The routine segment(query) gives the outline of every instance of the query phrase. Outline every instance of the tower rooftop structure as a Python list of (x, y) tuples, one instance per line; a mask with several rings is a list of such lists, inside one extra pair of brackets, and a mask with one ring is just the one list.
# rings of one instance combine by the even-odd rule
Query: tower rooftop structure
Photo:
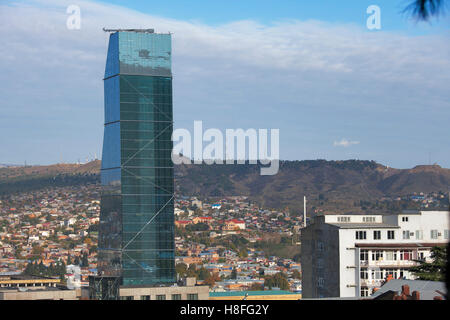
[(148, 33), (154, 33), (154, 29), (150, 28), (151, 29), (111, 29), (103, 28), (103, 31), (108, 32), (131, 32)]

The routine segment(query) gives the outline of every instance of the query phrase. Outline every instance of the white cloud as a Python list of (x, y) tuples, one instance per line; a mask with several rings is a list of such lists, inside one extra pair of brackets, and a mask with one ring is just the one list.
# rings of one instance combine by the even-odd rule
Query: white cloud
[(348, 147), (352, 145), (356, 145), (360, 143), (359, 141), (351, 141), (344, 138), (339, 141), (334, 141), (333, 145), (336, 147)]
[[(81, 30), (68, 30), (66, 8), (73, 0), (36, 0), (0, 4), (1, 38), (0, 54), (2, 110), (0, 121), (0, 136), (14, 136), (16, 140), (0, 141), (0, 147), (12, 156), (18, 152), (14, 147), (21, 144), (26, 152), (38, 155), (44, 138), (46, 145), (52, 145), (52, 139), (82, 141), (68, 147), (63, 142), (61, 149), (49, 149), (46, 156), (58, 159), (60, 152), (72, 153), (73, 160), (86, 148), (100, 153), (102, 138), (103, 108), (103, 77), (108, 38), (101, 28), (154, 28), (158, 32), (173, 32), (174, 115), (176, 127), (186, 127), (195, 120), (203, 120), (208, 127), (227, 128), (280, 128), (280, 137), (293, 142), (280, 151), (282, 157), (292, 148), (294, 154), (296, 142), (320, 147), (314, 138), (331, 130), (335, 135), (358, 134), (343, 129), (342, 124), (350, 120), (347, 115), (352, 114), (353, 129), (376, 135), (380, 132), (376, 126), (390, 121), (389, 127), (402, 133), (407, 132), (399, 122), (405, 114), (411, 126), (422, 124), (423, 115), (416, 116), (416, 111), (428, 110), (437, 119), (447, 119), (450, 108), (450, 62), (448, 58), (449, 42), (444, 36), (421, 37), (382, 32), (368, 32), (365, 26), (331, 24), (318, 21), (283, 20), (266, 25), (250, 21), (237, 21), (223, 25), (215, 26), (154, 16), (117, 6), (81, 0), (74, 2), (81, 8)], [(434, 136), (444, 136), (434, 127), (425, 131)], [(312, 155), (294, 155), (290, 158), (316, 157)], [(329, 140), (324, 139), (322, 147), (326, 149)], [(386, 136), (397, 134), (384, 129)]]

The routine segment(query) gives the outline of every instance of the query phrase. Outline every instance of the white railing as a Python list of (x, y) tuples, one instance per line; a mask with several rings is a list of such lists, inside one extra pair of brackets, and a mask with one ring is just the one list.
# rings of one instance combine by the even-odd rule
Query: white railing
[(370, 260), (372, 261), (362, 260), (364, 261), (360, 261), (360, 266), (368, 267), (373, 266), (379, 267), (386, 266), (391, 266), (408, 267), (417, 265), (417, 262), (409, 260), (382, 260), (376, 261)]
[(383, 281), (381, 280), (361, 280), (360, 284), (362, 285), (360, 286), (371, 287), (380, 287), (382, 285)]

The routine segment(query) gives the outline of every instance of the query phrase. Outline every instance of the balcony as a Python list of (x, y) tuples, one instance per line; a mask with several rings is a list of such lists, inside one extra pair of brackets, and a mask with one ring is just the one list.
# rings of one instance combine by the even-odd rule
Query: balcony
[(361, 260), (360, 262), (360, 266), (363, 267), (409, 267), (416, 266), (417, 262), (409, 260), (380, 260), (376, 261), (372, 260)]
[(362, 279), (360, 283), (361, 286), (364, 287), (380, 287), (383, 283), (383, 281), (381, 280), (364, 280)]

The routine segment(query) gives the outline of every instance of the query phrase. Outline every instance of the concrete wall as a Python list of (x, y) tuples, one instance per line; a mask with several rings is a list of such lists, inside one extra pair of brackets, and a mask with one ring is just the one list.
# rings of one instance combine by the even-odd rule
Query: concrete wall
[(133, 296), (133, 300), (141, 300), (141, 296), (146, 296), (150, 295), (150, 300), (156, 300), (156, 295), (166, 295), (166, 300), (172, 300), (172, 294), (181, 294), (181, 300), (187, 300), (187, 294), (198, 294), (198, 300), (209, 300), (209, 286), (188, 286), (184, 287), (180, 286), (178, 287), (122, 287), (118, 290), (121, 297), (126, 296)]
[[(448, 242), (449, 239), (445, 239), (445, 230), (449, 230), (449, 213), (446, 211), (421, 211), (421, 214), (406, 214), (392, 215), (384, 217), (386, 223), (399, 225), (402, 230), (407, 230), (415, 234), (409, 238), (411, 239), (403, 239), (402, 232), (396, 237), (399, 240), (412, 243), (420, 241), (421, 242)], [(431, 230), (437, 230), (441, 235), (436, 239), (431, 239)], [(416, 234), (418, 230), (421, 230), (423, 235), (423, 239), (417, 239)], [(407, 217), (409, 221), (403, 221), (402, 217)]]
[(15, 290), (2, 290), (0, 293), (0, 300), (77, 300), (77, 295), (76, 290), (54, 290), (38, 291), (34, 290), (32, 291), (22, 292)]
[[(356, 263), (360, 258), (356, 255), (357, 251), (355, 247), (355, 229), (339, 229), (339, 240), (340, 252), (339, 250), (340, 267), (339, 274), (340, 272), (339, 297), (355, 297), (357, 292), (359, 281), (357, 282), (358, 277), (356, 277), (355, 273), (359, 273), (359, 263), (360, 262)], [(367, 233), (371, 233), (368, 230)]]
[(339, 296), (340, 263), (339, 256), (339, 237), (338, 228), (327, 224), (319, 223), (314, 223), (303, 229), (301, 233), (301, 241), (302, 249), (301, 254), (302, 276), (302, 297), (307, 298), (334, 297)]
[[(258, 295), (250, 296), (250, 295), (245, 299), (248, 300), (298, 300), (302, 298), (302, 294), (287, 294), (285, 295)], [(240, 296), (230, 296), (214, 297), (210, 297), (209, 300), (243, 300), (245, 296), (244, 294)]]

